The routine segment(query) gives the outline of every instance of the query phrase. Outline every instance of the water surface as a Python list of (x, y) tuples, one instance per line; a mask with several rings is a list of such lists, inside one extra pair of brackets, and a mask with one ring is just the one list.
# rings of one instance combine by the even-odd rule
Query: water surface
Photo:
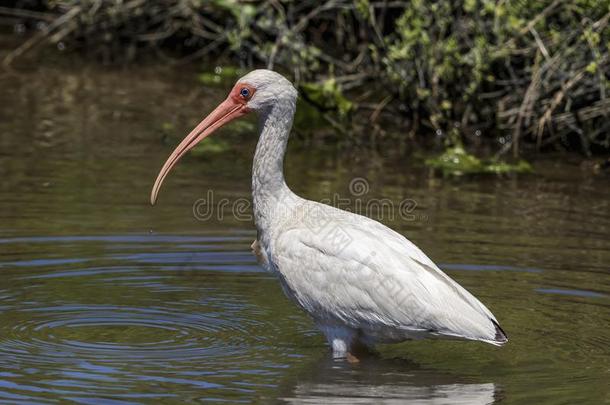
[[(189, 68), (155, 68), (103, 69), (90, 64), (66, 67), (42, 65), (30, 71), (0, 75), (0, 299), (0, 403), (177, 403), (189, 401), (231, 402), (344, 403), (490, 404), (497, 403), (598, 403), (609, 402), (610, 332), (610, 219), (608, 177), (593, 177), (570, 158), (538, 159), (534, 176), (445, 180), (431, 176), (418, 159), (396, 153), (355, 148), (337, 148), (332, 142), (292, 140), (286, 166), (288, 184), (299, 194), (315, 200), (345, 198), (353, 211), (372, 199), (388, 198), (395, 206), (409, 199), (408, 217), (372, 214), (411, 239), (447, 272), (476, 295), (493, 311), (512, 340), (502, 349), (471, 342), (427, 341), (381, 347), (379, 355), (354, 366), (331, 360), (324, 341), (309, 319), (285, 299), (277, 282), (257, 265), (248, 248), (255, 236), (249, 215), (250, 165), (256, 139), (247, 124), (218, 133), (232, 145), (228, 151), (186, 157), (167, 180), (156, 208), (148, 205), (149, 190), (159, 168), (178, 140), (225, 96), (225, 91), (198, 87)], [(205, 198), (215, 208), (209, 218), (195, 217), (192, 207)], [(366, 189), (349, 189), (354, 178), (366, 179)]]

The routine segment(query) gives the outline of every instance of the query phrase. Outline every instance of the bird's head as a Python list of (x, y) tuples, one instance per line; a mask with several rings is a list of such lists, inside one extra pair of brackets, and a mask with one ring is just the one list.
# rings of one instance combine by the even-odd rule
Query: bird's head
[(155, 204), (160, 188), (165, 178), (181, 157), (196, 145), (219, 128), (232, 121), (253, 111), (258, 112), (264, 112), (283, 102), (295, 103), (297, 91), (289, 81), (278, 73), (268, 70), (261, 69), (252, 71), (239, 79), (230, 92), (227, 98), (194, 128), (176, 148), (165, 162), (158, 175), (152, 189), (150, 201), (153, 206)]

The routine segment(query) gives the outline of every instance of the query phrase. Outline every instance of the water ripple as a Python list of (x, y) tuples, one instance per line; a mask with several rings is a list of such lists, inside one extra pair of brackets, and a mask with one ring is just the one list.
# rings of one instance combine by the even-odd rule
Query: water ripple
[[(5, 338), (0, 344), (0, 350), (6, 355), (12, 355), (20, 360), (38, 364), (52, 362), (54, 357), (74, 356), (86, 360), (102, 358), (104, 362), (119, 363), (145, 360), (149, 361), (168, 360), (175, 362), (198, 359), (209, 359), (214, 356), (236, 356), (244, 353), (245, 348), (239, 336), (245, 336), (244, 319), (237, 323), (234, 318), (212, 313), (185, 313), (165, 308), (141, 308), (114, 306), (90, 306), (68, 305), (21, 310), (35, 315), (3, 331)], [(103, 333), (114, 328), (122, 335), (118, 341), (116, 333)], [(70, 338), (78, 335), (83, 337), (79, 339)]]
[[(253, 273), (250, 277), (240, 276), (240, 280), (256, 281), (266, 279), (247, 250), (250, 237), (190, 237), (135, 235), (106, 237), (4, 238), (0, 243), (27, 244), (50, 243), (48, 252), (35, 249), (40, 258), (0, 263), (5, 269), (5, 280), (13, 288), (0, 291), (0, 395), (1, 401), (40, 401), (47, 396), (59, 395), (78, 403), (96, 403), (110, 395), (119, 403), (132, 403), (146, 397), (141, 395), (128, 396), (127, 392), (139, 392), (139, 387), (146, 386), (149, 392), (174, 385), (211, 390), (228, 389), (219, 379), (242, 373), (264, 376), (279, 365), (270, 362), (263, 368), (252, 350), (262, 353), (269, 348), (256, 331), (265, 328), (258, 308), (231, 290), (235, 272)], [(214, 285), (207, 285), (205, 279), (214, 273), (221, 275), (215, 277)], [(236, 377), (231, 389), (241, 392), (240, 379)], [(226, 364), (240, 364), (232, 370), (226, 370)], [(71, 256), (64, 257), (64, 247)]]

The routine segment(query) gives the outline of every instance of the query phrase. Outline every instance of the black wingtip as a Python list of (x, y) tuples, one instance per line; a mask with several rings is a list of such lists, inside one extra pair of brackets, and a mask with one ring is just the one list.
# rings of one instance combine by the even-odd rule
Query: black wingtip
[(496, 333), (494, 339), (497, 343), (502, 344), (508, 342), (508, 337), (507, 335), (497, 322), (492, 319), (492, 323), (494, 324)]

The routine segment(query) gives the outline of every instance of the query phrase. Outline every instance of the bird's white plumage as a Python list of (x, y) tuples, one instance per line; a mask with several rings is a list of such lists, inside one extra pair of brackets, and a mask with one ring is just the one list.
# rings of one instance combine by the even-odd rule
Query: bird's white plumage
[(279, 74), (265, 70), (257, 70), (250, 73), (239, 81), (256, 87), (257, 91), (248, 106), (258, 112), (261, 132), (253, 164), (253, 195), (255, 219), (258, 235), (255, 249), (262, 265), (277, 275), (287, 296), (307, 312), (326, 335), (335, 355), (342, 356), (356, 343), (371, 345), (377, 342), (393, 342), (432, 336), (465, 338), (499, 345), (507, 342), (493, 315), (480, 301), (440, 270), (424, 253), (402, 235), (371, 219), (298, 197), (286, 185), (283, 175), (283, 159), (295, 109), (297, 93), (293, 86)]
[[(309, 314), (325, 333), (336, 352), (340, 351), (336, 341), (356, 339), (368, 346), (378, 342), (389, 343), (432, 336), (458, 337), (496, 343), (495, 319), (491, 312), (473, 296), (439, 269), (423, 252), (403, 236), (373, 220), (328, 206), (294, 197), (288, 210), (284, 200), (276, 218), (275, 231), (265, 249), (269, 264), (267, 268), (278, 275), (286, 294)], [(316, 217), (313, 223), (302, 220), (304, 214)]]

